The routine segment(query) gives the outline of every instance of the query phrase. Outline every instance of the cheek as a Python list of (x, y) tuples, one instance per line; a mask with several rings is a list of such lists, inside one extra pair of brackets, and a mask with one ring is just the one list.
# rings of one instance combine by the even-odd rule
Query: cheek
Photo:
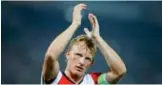
[(86, 64), (86, 68), (89, 68), (91, 66), (91, 62), (90, 62)]
[(77, 62), (77, 57), (74, 55), (73, 54), (70, 58), (70, 61), (73, 63)]

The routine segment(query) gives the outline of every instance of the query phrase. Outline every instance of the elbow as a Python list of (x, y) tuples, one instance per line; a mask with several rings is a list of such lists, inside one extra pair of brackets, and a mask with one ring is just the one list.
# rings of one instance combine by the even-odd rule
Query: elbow
[(57, 60), (58, 56), (60, 55), (58, 51), (47, 51), (45, 55), (45, 59), (48, 59)]
[(120, 76), (124, 76), (127, 72), (127, 70), (125, 66), (124, 66), (119, 70), (117, 75)]
[(125, 68), (123, 69), (122, 70), (120, 74), (120, 76), (124, 76), (127, 72), (127, 69)]

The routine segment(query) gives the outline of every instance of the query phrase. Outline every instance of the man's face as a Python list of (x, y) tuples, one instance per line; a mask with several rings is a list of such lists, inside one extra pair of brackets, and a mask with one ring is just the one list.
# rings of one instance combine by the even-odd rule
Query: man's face
[(80, 42), (79, 42), (73, 45), (70, 51), (66, 54), (68, 62), (68, 67), (70, 71), (74, 74), (81, 76), (84, 75), (84, 74), (88, 69), (91, 65), (92, 63), (93, 57), (89, 49), (88, 47), (87, 49), (87, 47), (83, 41), (82, 41)]

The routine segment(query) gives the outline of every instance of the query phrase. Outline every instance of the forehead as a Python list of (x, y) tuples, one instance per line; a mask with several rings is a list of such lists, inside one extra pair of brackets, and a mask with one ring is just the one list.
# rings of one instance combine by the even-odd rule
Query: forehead
[(71, 49), (73, 52), (85, 54), (87, 56), (92, 56), (92, 54), (90, 50), (86, 45), (84, 41), (79, 41), (81, 42), (78, 42), (72, 46), (72, 49)]

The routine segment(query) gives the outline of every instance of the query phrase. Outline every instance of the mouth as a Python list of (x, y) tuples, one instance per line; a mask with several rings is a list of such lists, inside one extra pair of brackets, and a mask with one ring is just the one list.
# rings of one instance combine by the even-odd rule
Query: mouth
[(84, 69), (82, 67), (78, 66), (76, 66), (77, 71), (82, 72)]

